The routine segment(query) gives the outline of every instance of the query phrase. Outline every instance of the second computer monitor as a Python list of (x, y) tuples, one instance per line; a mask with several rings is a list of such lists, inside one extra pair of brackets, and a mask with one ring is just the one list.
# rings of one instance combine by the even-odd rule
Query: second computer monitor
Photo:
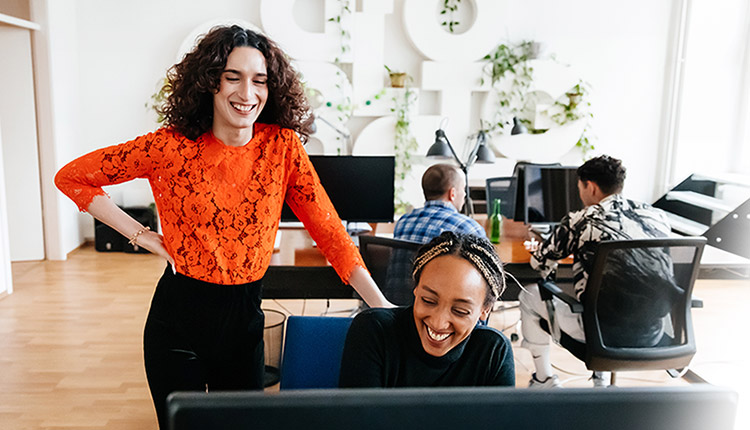
[[(394, 156), (333, 156), (313, 155), (309, 157), (319, 177), (322, 184), (341, 219), (352, 222), (392, 222), (394, 211), (394, 169), (395, 161)], [(296, 216), (285, 202), (281, 216), (281, 221), (288, 222), (298, 221)]]
[(578, 186), (577, 167), (559, 166), (546, 166), (526, 165), (520, 174), (523, 175), (523, 183), (519, 191), (523, 191), (523, 221), (529, 224), (557, 224), (568, 213), (579, 210), (584, 207), (579, 195)]

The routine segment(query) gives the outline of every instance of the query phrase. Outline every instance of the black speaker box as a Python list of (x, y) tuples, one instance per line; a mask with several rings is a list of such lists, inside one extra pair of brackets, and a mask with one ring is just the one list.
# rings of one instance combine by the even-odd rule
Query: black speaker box
[[(149, 251), (141, 247), (130, 245), (127, 238), (124, 237), (119, 233), (102, 222), (95, 220), (95, 250), (102, 252), (114, 252), (139, 253), (148, 253)], [(154, 209), (147, 207), (128, 207), (122, 209), (128, 214), (144, 226), (148, 226), (153, 231), (157, 231), (156, 215)]]

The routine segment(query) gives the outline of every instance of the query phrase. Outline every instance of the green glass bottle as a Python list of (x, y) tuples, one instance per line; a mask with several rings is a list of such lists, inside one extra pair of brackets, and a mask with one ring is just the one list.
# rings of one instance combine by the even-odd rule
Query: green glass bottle
[(500, 243), (500, 239), (502, 230), (502, 217), (500, 208), (501, 203), (501, 199), (497, 198), (499, 199), (494, 199), (492, 214), (490, 218), (490, 241), (495, 244)]

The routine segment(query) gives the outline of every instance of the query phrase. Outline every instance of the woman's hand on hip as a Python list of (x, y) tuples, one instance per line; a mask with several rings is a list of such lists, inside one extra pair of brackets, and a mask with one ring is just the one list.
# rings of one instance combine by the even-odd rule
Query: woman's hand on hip
[(174, 267), (175, 263), (173, 258), (167, 251), (163, 242), (163, 237), (161, 234), (151, 231), (147, 231), (137, 237), (136, 244), (137, 245), (144, 248), (155, 254), (164, 258)]

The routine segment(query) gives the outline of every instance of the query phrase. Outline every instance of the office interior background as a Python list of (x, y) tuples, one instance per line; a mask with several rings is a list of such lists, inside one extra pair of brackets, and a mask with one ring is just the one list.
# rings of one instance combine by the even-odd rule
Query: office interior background
[[(352, 153), (392, 153), (393, 129), (392, 98), (400, 93), (390, 90), (384, 65), (407, 72), (419, 98), (411, 110), (412, 132), (419, 144), (405, 197), (415, 206), (421, 205), (418, 180), (427, 163), (423, 158), (442, 119), (447, 117), (446, 134), (461, 156), (487, 114), (488, 84), (480, 85), (482, 57), (501, 43), (539, 42), (543, 59), (553, 56), (556, 68), (589, 84), (595, 150), (589, 154), (606, 153), (622, 159), (629, 171), (625, 195), (650, 203), (693, 172), (742, 174), (750, 171), (750, 131), (746, 126), (750, 114), (749, 5), (743, 0), (729, 0), (718, 3), (686, 0), (603, 3), (592, 0), (554, 1), (462, 1), (454, 19), (459, 22), (452, 34), (440, 26), (442, 2), (425, 0), (349, 1), (350, 13), (342, 12), (339, 0), (312, 0), (180, 2), (170, 1), (4, 0), (0, 12), (7, 17), (0, 27), (3, 66), (0, 70), (0, 113), (7, 226), (6, 247), (10, 260), (61, 259), (93, 235), (93, 222), (53, 187), (52, 178), (57, 169), (75, 157), (99, 147), (116, 144), (157, 128), (156, 115), (148, 106), (166, 71), (189, 47), (196, 36), (219, 22), (239, 22), (259, 28), (278, 41), (305, 73), (308, 84), (321, 91), (323, 103), (316, 112), (353, 137)], [(498, 152), (499, 139), (492, 140), (499, 161), (490, 165), (474, 165), (470, 172), (470, 183), (481, 184), (485, 177), (509, 175), (516, 160)], [(115, 201), (123, 205), (147, 204), (151, 199), (148, 183), (138, 181), (109, 189)], [(343, 137), (320, 120), (310, 145), (312, 151), (335, 154), (343, 150)], [(560, 140), (557, 161), (579, 165), (584, 156), (569, 138)], [(340, 28), (328, 19), (343, 14), (352, 20), (347, 30), (350, 49), (341, 56)], [(341, 120), (335, 106), (348, 96), (353, 111)], [(373, 95), (387, 89), (378, 102)]]
[[(2, 154), (0, 182), (0, 295), (12, 292), (10, 261), (61, 260), (94, 235), (93, 220), (54, 188), (53, 174), (71, 159), (97, 148), (126, 141), (159, 127), (155, 112), (149, 106), (168, 68), (188, 50), (195, 38), (215, 24), (234, 22), (260, 29), (280, 44), (303, 73), (309, 86), (321, 92), (317, 114), (333, 124), (319, 122), (309, 146), (311, 153), (393, 154), (394, 138), (393, 100), (406, 90), (390, 88), (386, 66), (407, 72), (417, 97), (411, 109), (412, 132), (418, 144), (404, 197), (414, 207), (422, 204), (418, 178), (430, 162), (423, 157), (443, 119), (449, 139), (463, 157), (490, 110), (491, 85), (481, 82), (484, 56), (501, 43), (539, 42), (542, 62), (562, 75), (589, 83), (594, 150), (587, 155), (608, 154), (622, 159), (628, 169), (625, 196), (652, 203), (693, 172), (728, 176), (747, 182), (750, 160), (750, 3), (743, 0), (683, 0), (608, 2), (593, 0), (462, 0), (454, 17), (458, 23), (453, 33), (441, 26), (443, 0), (349, 0), (350, 12), (343, 11), (341, 0), (215, 0), (210, 2), (165, 0), (0, 0), (0, 143)], [(490, 143), (498, 158), (494, 164), (471, 166), (470, 184), (482, 184), (486, 177), (509, 175), (516, 161), (512, 145), (530, 145), (529, 136), (494, 137)], [(114, 201), (125, 206), (148, 205), (152, 200), (147, 182), (139, 181), (107, 188)], [(553, 152), (531, 153), (530, 157), (576, 166), (586, 156), (575, 145), (576, 139), (552, 139)], [(329, 19), (348, 15), (348, 49), (342, 51), (341, 27)], [(342, 103), (351, 107), (343, 113), (335, 107)], [(350, 147), (343, 134), (352, 135)], [(549, 88), (560, 88), (552, 79)]]

